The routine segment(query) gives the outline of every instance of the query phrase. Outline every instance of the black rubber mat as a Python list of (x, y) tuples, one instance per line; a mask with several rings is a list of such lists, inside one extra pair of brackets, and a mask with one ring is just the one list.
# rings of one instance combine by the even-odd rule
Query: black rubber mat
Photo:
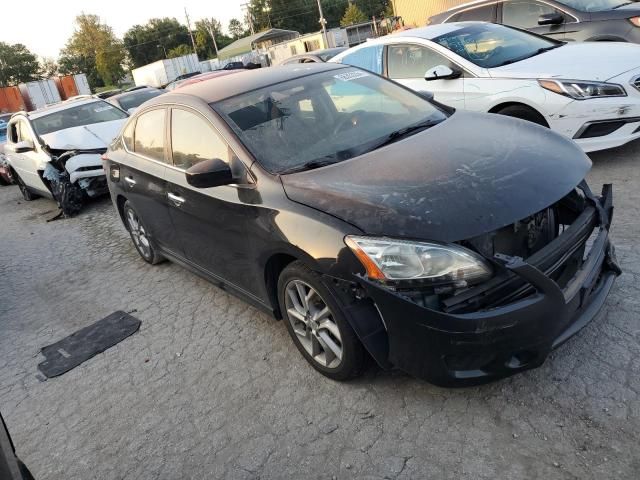
[(45, 347), (40, 351), (47, 359), (39, 364), (38, 368), (46, 377), (51, 378), (64, 374), (89, 359), (115, 345), (131, 335), (139, 329), (141, 321), (124, 312), (118, 311), (94, 323), (51, 345)]

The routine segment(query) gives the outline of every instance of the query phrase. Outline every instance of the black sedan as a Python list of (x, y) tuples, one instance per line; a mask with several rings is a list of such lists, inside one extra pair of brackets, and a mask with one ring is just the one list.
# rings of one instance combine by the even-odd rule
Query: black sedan
[(592, 163), (574, 143), (544, 128), (507, 117), (453, 111), (377, 75), (343, 65), (317, 64), (270, 68), (202, 82), (150, 100), (129, 121), (104, 157), (113, 201), (141, 257), (153, 264), (169, 258), (278, 318), (283, 318), (296, 346), (313, 367), (332, 379), (349, 379), (361, 373), (368, 353), (383, 368), (395, 367), (443, 386), (480, 383), (541, 365), (550, 352), (590, 321), (602, 306), (619, 270), (608, 232), (613, 208), (610, 185), (596, 196), (583, 180)]
[(624, 0), (483, 0), (458, 6), (430, 18), (428, 24), (435, 24), (468, 21), (487, 21), (525, 29), (560, 40), (573, 41), (618, 41), (640, 43), (640, 5), (634, 1)]
[(337, 55), (348, 49), (347, 47), (338, 47), (334, 48), (313, 51), (302, 54), (292, 56), (282, 61), (280, 65), (284, 65), (304, 63), (323, 63), (328, 61)]

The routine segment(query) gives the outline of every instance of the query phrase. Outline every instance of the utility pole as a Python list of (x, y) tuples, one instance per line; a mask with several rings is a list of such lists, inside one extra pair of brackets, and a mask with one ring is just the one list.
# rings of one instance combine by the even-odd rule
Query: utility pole
[(246, 10), (246, 20), (249, 24), (251, 33), (251, 35), (255, 35), (253, 20), (250, 10), (249, 5), (250, 7), (249, 3), (245, 3), (240, 6)]
[(207, 28), (212, 38), (214, 47), (216, 54), (216, 58), (218, 55), (218, 50), (217, 43), (216, 41), (214, 32), (212, 28), (212, 23), (208, 21), (205, 23), (207, 24)]
[(190, 22), (186, 7), (184, 9), (187, 23), (190, 36), (194, 52), (194, 55), (195, 53), (197, 58), (197, 51), (195, 42), (191, 28)]
[(321, 1), (317, 0), (320, 18), (319, 23), (321, 24), (323, 35), (325, 46), (324, 48), (330, 48), (328, 41), (328, 38), (326, 28), (326, 24), (327, 22), (323, 15), (322, 7), (321, 5)]

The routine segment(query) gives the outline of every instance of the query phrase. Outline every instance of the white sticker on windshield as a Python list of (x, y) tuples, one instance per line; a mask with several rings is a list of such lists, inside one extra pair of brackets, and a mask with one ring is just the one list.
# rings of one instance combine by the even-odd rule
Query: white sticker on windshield
[(365, 77), (370, 76), (370, 74), (365, 72), (359, 71), (351, 71), (353, 72), (349, 72), (336, 75), (333, 77), (335, 78), (342, 81), (350, 81), (356, 79)]
[(100, 106), (102, 107), (98, 107), (94, 108), (94, 112), (97, 113), (104, 111), (111, 110), (112, 107), (108, 106)]

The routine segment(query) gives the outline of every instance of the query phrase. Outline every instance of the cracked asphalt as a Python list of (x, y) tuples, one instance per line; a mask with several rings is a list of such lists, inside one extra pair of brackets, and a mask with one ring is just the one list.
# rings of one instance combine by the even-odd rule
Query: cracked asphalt
[[(338, 384), (317, 374), (298, 353), (281, 324), (174, 264), (148, 265), (139, 258), (108, 199), (95, 202), (74, 219), (46, 223), (56, 209), (51, 200), (22, 201), (17, 187), (0, 187), (0, 407), (20, 455), (38, 479), (349, 479), (636, 479), (640, 478), (640, 264), (638, 208), (640, 201), (640, 142), (620, 149), (592, 155), (594, 167), (588, 178), (594, 191), (604, 182), (614, 182), (616, 211), (612, 235), (624, 270), (600, 315), (578, 335), (554, 353), (541, 368), (483, 387), (452, 390), (439, 388), (397, 372), (384, 372), (372, 366), (360, 380)], [(117, 310), (130, 311), (142, 321), (141, 331), (61, 377), (42, 382), (38, 377), (39, 349)]]

